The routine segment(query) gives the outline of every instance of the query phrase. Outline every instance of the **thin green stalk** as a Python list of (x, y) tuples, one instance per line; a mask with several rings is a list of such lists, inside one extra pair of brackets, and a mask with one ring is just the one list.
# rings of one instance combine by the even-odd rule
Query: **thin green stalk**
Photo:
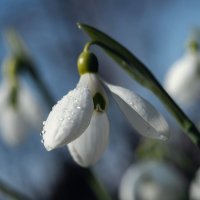
[[(147, 68), (146, 66), (137, 59), (136, 61), (135, 59), (136, 66), (142, 66), (143, 70), (145, 68), (144, 73), (146, 73), (148, 78), (147, 78), (145, 82), (143, 80), (142, 85), (149, 89), (158, 97), (168, 110), (174, 117), (180, 125), (182, 128), (192, 141), (195, 144), (200, 148), (200, 136), (199, 131), (193, 123), (188, 117), (175, 102), (165, 90), (153, 75)], [(124, 59), (123, 66), (127, 71), (127, 65), (131, 65), (133, 64), (126, 61), (118, 52), (106, 45), (106, 44), (99, 41), (91, 41), (86, 44), (86, 45), (84, 49), (89, 49), (89, 47), (93, 45), (97, 45), (103, 48), (110, 53), (115, 54), (118, 58), (123, 59)], [(133, 76), (131, 69), (128, 73), (135, 78), (136, 78), (134, 74)]]
[[(107, 191), (106, 190), (95, 175), (95, 173), (90, 168), (86, 169), (83, 168), (83, 170), (86, 170), (89, 176), (88, 177), (88, 183), (98, 199), (99, 200), (111, 200), (111, 198)], [(39, 73), (32, 67), (34, 66), (30, 66), (29, 72), (31, 72), (32, 77), (35, 81), (48, 103), (50, 107), (51, 108), (55, 102), (55, 101), (52, 96), (48, 90), (46, 86), (39, 75)]]
[(87, 169), (87, 170), (89, 174), (88, 183), (93, 190), (96, 195), (98, 199), (99, 200), (111, 200), (111, 198), (107, 192), (104, 186), (103, 186), (95, 175), (95, 174), (92, 169)]
[(27, 69), (30, 74), (38, 87), (38, 88), (41, 92), (41, 93), (50, 107), (51, 108), (55, 103), (55, 101), (49, 90), (48, 90), (46, 85), (41, 76), (40, 75), (40, 74), (34, 67), (32, 63)]
[(180, 125), (187, 134), (188, 136), (192, 141), (194, 143), (200, 148), (200, 136), (199, 131), (195, 125), (193, 123), (181, 109), (168, 94), (157, 81), (157, 87), (153, 87), (152, 90), (155, 95), (160, 99), (168, 110), (169, 111), (170, 111), (172, 115), (176, 118), (177, 122), (179, 122)]
[[(7, 36), (8, 42), (10, 45), (12, 51), (11, 51), (14, 57), (19, 60), (19, 65), (23, 66), (19, 69), (29, 73), (37, 85), (39, 89), (44, 96), (44, 97), (50, 108), (55, 104), (55, 101), (53, 97), (46, 86), (39, 72), (36, 70), (35, 65), (30, 58), (23, 43), (21, 39), (16, 33), (15, 31), (11, 31)], [(82, 169), (87, 171), (89, 175), (88, 179), (88, 183), (95, 193), (99, 200), (111, 200), (108, 193), (100, 183), (91, 169)], [(21, 200), (25, 200), (22, 197)], [(1, 188), (1, 183), (0, 186)]]
[(155, 94), (161, 101), (168, 110), (174, 117), (180, 125), (184, 131), (192, 141), (195, 144), (200, 148), (200, 134), (198, 130), (194, 124), (167, 93), (164, 89), (160, 84), (153, 74), (139, 59), (123, 46), (112, 38), (99, 30), (95, 28), (85, 24), (77, 23), (78, 27), (84, 31), (89, 35), (92, 40), (85, 45), (85, 49), (88, 50), (91, 45), (97, 45), (103, 49), (112, 59), (134, 79), (143, 86), (147, 88)]

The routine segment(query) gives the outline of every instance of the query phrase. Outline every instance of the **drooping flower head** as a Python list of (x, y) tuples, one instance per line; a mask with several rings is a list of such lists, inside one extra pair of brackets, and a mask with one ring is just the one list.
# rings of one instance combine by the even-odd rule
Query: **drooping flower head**
[(192, 181), (190, 185), (189, 194), (191, 200), (200, 200), (200, 189), (199, 191), (200, 185), (200, 169), (198, 169), (193, 180)]
[(8, 144), (13, 146), (18, 144), (23, 141), (26, 136), (31, 130), (36, 130), (38, 133), (40, 126), (42, 118), (43, 120), (42, 110), (39, 105), (35, 97), (31, 94), (30, 89), (28, 86), (21, 82), (18, 76), (17, 67), (18, 61), (14, 57), (10, 57), (5, 60), (3, 67), (3, 79), (0, 88), (0, 133), (2, 139)]
[(180, 200), (184, 199), (186, 186), (186, 181), (178, 171), (168, 164), (164, 162), (152, 161), (144, 161), (131, 165), (124, 174), (121, 181), (119, 191), (119, 196), (120, 200), (176, 200)]
[(167, 74), (165, 79), (164, 86), (168, 93), (178, 102), (185, 105), (190, 105), (196, 101), (200, 96), (200, 61), (199, 46), (197, 42), (193, 40), (188, 44), (188, 49), (185, 55), (175, 62), (171, 67)]
[(151, 104), (131, 91), (122, 87), (109, 84), (101, 79), (98, 74), (98, 62), (96, 56), (88, 50), (84, 50), (78, 60), (78, 70), (80, 75), (80, 79), (75, 89), (71, 91), (60, 100), (52, 109), (44, 125), (42, 133), (44, 145), (47, 150), (51, 150), (55, 148), (67, 145), (70, 153), (75, 161), (80, 165), (86, 167), (95, 163), (100, 159), (108, 143), (109, 135), (109, 122), (107, 114), (108, 104), (108, 99), (105, 88), (110, 91), (122, 111), (136, 130), (143, 135), (150, 137), (162, 139), (164, 140), (168, 138), (168, 125), (164, 119)]

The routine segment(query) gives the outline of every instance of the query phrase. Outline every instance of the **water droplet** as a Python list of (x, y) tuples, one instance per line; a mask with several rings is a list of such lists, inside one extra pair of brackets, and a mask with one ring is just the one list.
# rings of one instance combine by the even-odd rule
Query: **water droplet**
[(81, 107), (79, 106), (77, 106), (77, 109), (81, 109)]
[(43, 140), (42, 138), (41, 143), (44, 143), (44, 139)]
[(43, 127), (46, 123), (46, 121), (43, 121)]
[(44, 135), (46, 131), (45, 132), (44, 128), (40, 134), (42, 137)]

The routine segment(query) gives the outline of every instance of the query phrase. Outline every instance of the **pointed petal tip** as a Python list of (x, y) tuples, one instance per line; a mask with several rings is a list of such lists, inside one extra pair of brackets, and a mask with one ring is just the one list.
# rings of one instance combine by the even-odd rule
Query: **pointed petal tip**
[(77, 22), (76, 24), (79, 29), (81, 29), (81, 23)]
[(146, 100), (134, 93), (134, 92), (122, 87), (113, 85), (106, 83), (105, 83), (109, 89), (111, 91), (112, 95), (119, 106), (121, 110), (125, 115), (128, 120), (135, 130), (136, 129), (141, 135), (165, 141), (169, 138), (169, 129), (168, 124), (162, 115)]
[(41, 143), (43, 143), (45, 148), (47, 151), (51, 151), (52, 150), (56, 148), (50, 145), (45, 143), (45, 140), (42, 139), (43, 142)]
[(79, 29), (80, 29), (84, 28), (82, 26), (83, 24), (79, 22), (76, 23), (76, 24)]
[(49, 151), (53, 150), (53, 148), (49, 147), (45, 147), (46, 150)]
[(67, 145), (70, 153), (74, 161), (78, 164), (83, 167), (88, 167), (93, 165), (100, 159), (104, 152), (108, 144), (109, 136), (109, 123), (108, 118), (106, 113), (99, 113), (94, 111), (90, 124), (83, 134), (78, 138), (72, 142)]
[(44, 125), (43, 131), (42, 131), (44, 143), (45, 148), (49, 151), (55, 148), (60, 147), (72, 141), (81, 135), (85, 130), (88, 126), (92, 115), (93, 109), (93, 103), (91, 95), (89, 90), (85, 88), (76, 88), (63, 97), (52, 109)]

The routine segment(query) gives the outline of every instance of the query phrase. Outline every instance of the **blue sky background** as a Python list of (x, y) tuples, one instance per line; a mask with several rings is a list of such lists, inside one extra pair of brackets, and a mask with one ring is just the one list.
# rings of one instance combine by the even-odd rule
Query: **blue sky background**
[[(23, 38), (36, 64), (37, 68), (46, 84), (54, 96), (56, 100), (60, 99), (69, 90), (74, 88), (79, 78), (76, 67), (76, 60), (84, 45), (87, 40), (87, 36), (80, 31), (76, 26), (76, 22), (86, 23), (95, 27), (105, 32), (117, 40), (126, 47), (145, 63), (162, 84), (166, 72), (174, 61), (184, 54), (187, 39), (192, 29), (196, 27), (200, 27), (200, 1), (196, 0), (189, 1), (185, 0), (176, 1), (172, 0), (165, 1), (155, 0), (142, 0), (138, 1), (134, 0), (100, 0), (102, 1), (88, 0), (83, 1), (63, 0), (0, 0), (0, 61), (2, 62), (5, 57), (8, 53), (3, 36), (4, 31), (10, 27), (15, 28)], [(66, 149), (50, 152), (46, 152), (40, 142), (40, 138), (34, 132), (23, 145), (12, 149), (2, 142), (0, 142), (0, 178), (13, 186), (35, 198), (35, 195), (43, 191), (41, 196), (50, 195), (49, 187), (56, 182), (56, 178), (61, 170), (63, 159), (70, 159)], [(116, 190), (123, 170), (134, 160), (134, 157), (127, 147), (126, 138), (130, 134), (135, 134), (130, 131), (130, 127), (111, 101), (112, 108), (110, 109), (109, 114), (111, 121), (111, 132), (110, 145), (103, 158), (95, 168), (106, 184), (112, 190)], [(114, 63), (97, 48), (93, 48), (99, 57), (100, 67), (100, 72), (105, 79), (113, 83), (117, 83), (135, 90), (143, 96), (160, 107), (166, 116), (165, 110), (150, 92), (140, 87)], [(107, 170), (113, 179), (107, 178), (107, 174), (101, 175), (102, 170)], [(120, 156), (125, 155), (120, 160)]]

